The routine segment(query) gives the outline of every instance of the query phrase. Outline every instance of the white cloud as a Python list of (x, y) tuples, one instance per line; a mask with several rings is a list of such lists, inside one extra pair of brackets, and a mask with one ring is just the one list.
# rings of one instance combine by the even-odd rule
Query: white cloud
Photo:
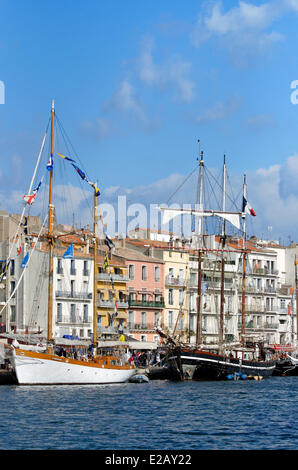
[(143, 121), (147, 120), (143, 105), (138, 97), (135, 89), (131, 82), (126, 79), (122, 80), (112, 98), (107, 101), (104, 105), (104, 111), (116, 109), (125, 112), (129, 112), (134, 118), (139, 119)]
[(230, 98), (225, 102), (218, 101), (212, 106), (197, 116), (196, 116), (195, 120), (199, 123), (205, 123), (207, 122), (221, 120), (231, 115), (238, 109), (240, 105), (240, 101), (239, 97), (235, 96)]
[(196, 26), (191, 35), (191, 40), (194, 46), (198, 47), (204, 42), (213, 38), (220, 40), (219, 44), (232, 52), (234, 61), (243, 63), (248, 57), (268, 51), (272, 45), (281, 42), (284, 38), (282, 34), (276, 31), (270, 30), (273, 24), (285, 11), (285, 6), (283, 1), (269, 1), (259, 5), (255, 5), (249, 2), (239, 1), (238, 5), (224, 12), (224, 3), (220, 1), (216, 1), (199, 15)]
[(244, 124), (246, 127), (253, 131), (257, 131), (262, 130), (266, 128), (271, 128), (276, 126), (276, 123), (274, 117), (268, 114), (260, 114), (258, 115), (250, 116), (245, 119)]
[(183, 61), (179, 56), (173, 56), (169, 57), (162, 63), (158, 64), (154, 62), (153, 55), (154, 44), (152, 40), (147, 39), (144, 43), (139, 57), (137, 61), (138, 72), (140, 80), (145, 84), (149, 86), (154, 86), (162, 90), (167, 90), (170, 85), (176, 92), (176, 96), (184, 102), (188, 102), (192, 101), (195, 95), (195, 84), (189, 77), (191, 71), (192, 65), (190, 62)]

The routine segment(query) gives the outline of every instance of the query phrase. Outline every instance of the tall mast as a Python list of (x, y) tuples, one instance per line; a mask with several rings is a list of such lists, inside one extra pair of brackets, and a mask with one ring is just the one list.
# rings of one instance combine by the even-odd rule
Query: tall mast
[[(196, 346), (200, 345), (202, 341), (202, 326), (201, 328), (202, 321), (201, 316), (202, 294), (202, 289), (201, 285), (202, 273), (201, 266), (202, 260), (203, 234), (203, 230), (202, 217), (199, 217), (199, 240), (198, 263), (198, 275), (197, 298), (197, 316), (196, 339)], [(200, 173), (199, 177), (200, 185), (200, 195), (199, 200), (200, 210), (202, 210), (203, 200), (203, 181), (204, 167), (203, 152), (201, 152), (200, 159)]]
[[(242, 346), (244, 346), (245, 342), (245, 306), (246, 284), (246, 259), (247, 255), (246, 248), (246, 217), (244, 211), (242, 216), (243, 218), (243, 258), (242, 281), (242, 313), (241, 328), (241, 332)], [(243, 197), (246, 201), (247, 197), (246, 176), (247, 175), (244, 175), (243, 193)]]
[[(222, 243), (221, 266), (221, 288), (220, 307), (219, 330), (219, 346), (221, 350), (224, 340), (224, 273), (225, 269), (224, 262), (224, 251), (223, 251), (225, 243), (225, 221), (223, 218), (222, 227)], [(223, 177), (223, 186), (222, 207), (222, 211), (225, 212), (226, 208), (225, 198), (226, 194), (226, 160), (224, 154)]]
[(96, 281), (97, 273), (97, 261), (96, 263), (97, 257), (97, 202), (96, 189), (94, 189), (94, 263), (93, 278), (94, 276), (93, 283), (93, 342), (95, 349), (94, 353), (96, 356), (97, 346), (97, 285)]
[[(53, 241), (54, 217), (53, 194), (53, 167), (50, 171), (49, 196), (48, 221), (48, 231), (49, 253), (49, 277), (48, 300), (48, 341), (50, 342), (53, 338), (53, 326), (52, 322), (53, 318)], [(52, 101), (51, 116), (51, 147), (50, 151), (51, 157), (51, 161), (53, 162), (54, 136), (54, 121), (55, 113), (54, 104), (54, 100)]]
[(298, 346), (298, 276), (297, 269), (298, 261), (296, 255), (295, 256), (295, 284), (296, 302), (296, 346)]

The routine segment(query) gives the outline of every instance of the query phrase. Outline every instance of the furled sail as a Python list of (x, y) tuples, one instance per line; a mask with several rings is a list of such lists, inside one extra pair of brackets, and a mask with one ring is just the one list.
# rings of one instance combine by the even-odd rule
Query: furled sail
[(240, 213), (232, 212), (211, 211), (207, 210), (203, 211), (191, 209), (182, 209), (166, 208), (160, 207), (159, 209), (163, 212), (163, 216), (162, 223), (166, 224), (175, 217), (179, 215), (184, 214), (194, 215), (200, 217), (218, 216), (226, 220), (236, 227), (240, 231)]

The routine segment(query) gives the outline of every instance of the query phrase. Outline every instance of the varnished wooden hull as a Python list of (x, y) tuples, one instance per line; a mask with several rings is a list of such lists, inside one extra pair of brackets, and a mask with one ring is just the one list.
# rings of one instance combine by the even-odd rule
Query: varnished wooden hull
[(94, 361), (90, 361), (86, 362), (45, 353), (39, 353), (27, 350), (15, 349), (13, 359), (14, 369), (18, 384), (22, 385), (79, 384), (97, 384), (120, 383), (126, 382), (135, 372), (134, 366), (124, 365), (115, 364), (114, 357), (99, 358)]

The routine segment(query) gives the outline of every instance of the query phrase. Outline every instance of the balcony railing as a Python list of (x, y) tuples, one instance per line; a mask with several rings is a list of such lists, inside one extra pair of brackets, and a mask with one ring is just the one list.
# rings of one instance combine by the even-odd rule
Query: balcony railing
[[(262, 330), (267, 329), (276, 330), (279, 328), (279, 324), (277, 323), (272, 323), (264, 322), (264, 323), (259, 325), (255, 324), (252, 323), (254, 322), (249, 322), (245, 324), (245, 329), (256, 330)], [(238, 328), (240, 329), (242, 325), (240, 321), (238, 324)]]
[[(115, 301), (113, 300), (105, 300), (99, 299), (97, 303), (98, 308), (99, 307), (106, 308), (114, 308), (115, 306)], [(129, 304), (127, 301), (121, 301), (117, 300), (117, 307), (120, 308), (128, 308)]]
[(165, 304), (163, 299), (159, 301), (151, 301), (139, 300), (129, 299), (129, 307), (137, 307), (156, 308), (164, 308)]
[(114, 334), (127, 333), (129, 332), (127, 328), (124, 326), (114, 327), (116, 326), (109, 326), (105, 327), (99, 324), (97, 324), (97, 331), (98, 335), (105, 334)]
[(91, 300), (92, 298), (92, 293), (85, 292), (65, 291), (56, 291), (56, 298), (76, 299), (79, 300)]
[(184, 286), (186, 282), (185, 278), (180, 277), (176, 277), (168, 275), (167, 274), (165, 281), (166, 285), (175, 286)]
[(128, 275), (112, 274), (114, 273), (108, 274), (110, 273), (98, 273), (97, 275), (97, 279), (99, 280), (108, 281), (113, 280), (113, 282), (126, 282), (130, 280)]
[(274, 276), (278, 275), (279, 271), (277, 270), (273, 270), (269, 269), (266, 267), (261, 268), (253, 267), (253, 274), (268, 275), (272, 276), (273, 274)]
[(135, 330), (150, 330), (154, 331), (154, 329), (158, 327), (163, 328), (163, 324), (158, 322), (150, 323), (146, 322), (142, 323), (129, 322), (127, 326), (130, 331)]
[(61, 316), (59, 315), (58, 314), (56, 322), (58, 323), (71, 324), (79, 325), (77, 324), (90, 324), (92, 321), (92, 316), (90, 315), (86, 316), (77, 314), (72, 314), (74, 315), (63, 315)]

